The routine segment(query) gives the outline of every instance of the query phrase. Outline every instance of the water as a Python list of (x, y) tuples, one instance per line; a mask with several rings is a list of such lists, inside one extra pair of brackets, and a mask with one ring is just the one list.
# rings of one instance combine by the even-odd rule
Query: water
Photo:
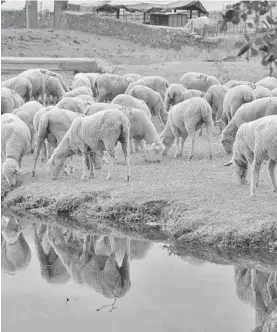
[[(259, 289), (265, 289), (270, 273), (262, 273), (256, 270), (237, 268), (237, 284), (235, 280), (235, 268), (231, 266), (221, 266), (197, 260), (190, 257), (180, 257), (169, 254), (162, 244), (135, 240), (130, 242), (130, 283), (123, 277), (125, 288), (119, 286), (112, 291), (122, 296), (115, 300), (113, 294), (109, 298), (91, 287), (77, 284), (61, 263), (59, 277), (50, 277), (45, 271), (43, 279), (41, 272), (41, 265), (47, 265), (45, 256), (41, 250), (40, 263), (34, 239), (34, 229), (30, 226), (25, 226), (16, 246), (8, 246), (8, 255), (4, 256), (2, 244), (2, 332), (11, 332), (21, 330), (30, 332), (59, 331), (76, 332), (79, 328), (83, 331), (131, 331), (136, 332), (151, 331), (226, 332), (249, 332), (254, 330), (265, 311), (261, 303), (268, 305), (273, 298), (277, 299), (277, 285), (271, 287), (268, 292), (258, 292)], [(71, 252), (67, 258), (70, 265), (74, 260), (74, 256), (83, 246), (82, 236), (76, 232), (71, 233), (64, 228), (49, 228), (50, 242), (55, 248), (47, 263), (61, 258), (66, 261), (65, 247)], [(115, 247), (117, 261), (120, 266), (128, 244), (128, 239), (106, 237), (100, 241), (100, 237), (93, 236), (100, 265), (104, 263), (103, 256), (111, 253), (111, 245)], [(21, 230), (17, 219), (2, 217), (2, 227), (4, 238), (14, 242)], [(259, 308), (255, 308), (253, 294), (248, 282), (255, 271), (257, 284), (256, 293), (256, 302)], [(42, 241), (38, 240), (47, 253), (47, 235), (40, 228)], [(31, 253), (31, 260), (28, 259), (28, 245)], [(109, 296), (111, 288), (106, 287), (105, 291)], [(22, 267), (16, 271), (14, 262)], [(7, 274), (4, 270), (14, 271), (13, 275)], [(86, 281), (89, 282), (91, 274), (87, 273)], [(108, 271), (119, 272), (112, 268)], [(39, 233), (39, 224), (35, 229)], [(65, 238), (69, 238), (68, 242), (63, 242)], [(270, 294), (272, 298), (267, 298), (266, 294)], [(75, 261), (80, 264), (80, 257)], [(271, 277), (277, 276), (272, 272)], [(101, 288), (94, 280), (94, 284)], [(125, 272), (128, 276), (128, 267)], [(73, 276), (77, 279), (77, 273)]]

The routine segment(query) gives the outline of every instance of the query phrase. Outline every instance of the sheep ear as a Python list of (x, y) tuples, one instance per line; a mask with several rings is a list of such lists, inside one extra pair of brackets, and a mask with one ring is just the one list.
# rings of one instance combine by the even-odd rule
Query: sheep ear
[(231, 159), (230, 161), (224, 164), (223, 166), (230, 166), (234, 163), (233, 162)]

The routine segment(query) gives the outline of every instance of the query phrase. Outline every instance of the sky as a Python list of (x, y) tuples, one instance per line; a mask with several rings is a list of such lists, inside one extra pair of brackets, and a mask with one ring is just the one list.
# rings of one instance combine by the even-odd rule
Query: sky
[[(215, 10), (222, 10), (224, 5), (225, 6), (236, 2), (238, 1), (227, 0), (221, 1), (223, 0), (201, 0), (204, 6), (208, 11)], [(6, 4), (5, 2), (1, 7), (1, 8), (6, 9), (22, 9), (25, 4), (25, 0), (6, 0)], [(156, 3), (166, 3), (175, 2), (176, 0), (170, 1), (172, 0), (118, 0), (114, 0), (110, 3), (116, 2), (117, 3), (126, 4), (146, 2), (155, 4)], [(42, 4), (42, 9), (48, 9), (53, 12), (54, 4), (54, 0), (38, 0), (39, 6), (41, 2)], [(84, 4), (93, 4), (93, 0), (89, 1), (81, 0), (69, 0), (69, 3)], [(98, 3), (99, 1), (100, 0), (95, 1)]]

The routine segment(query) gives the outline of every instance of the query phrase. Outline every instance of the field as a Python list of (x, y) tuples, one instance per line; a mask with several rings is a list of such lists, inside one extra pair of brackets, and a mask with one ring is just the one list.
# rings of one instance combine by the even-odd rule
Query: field
[[(180, 243), (190, 243), (214, 246), (243, 247), (251, 250), (258, 247), (270, 249), (277, 248), (276, 196), (273, 192), (266, 165), (262, 167), (257, 195), (255, 199), (250, 198), (249, 185), (241, 186), (236, 178), (233, 167), (224, 167), (223, 164), (229, 159), (219, 141), (218, 128), (214, 128), (212, 145), (213, 149), (213, 160), (208, 159), (208, 146), (205, 128), (202, 137), (197, 138), (194, 160), (187, 160), (190, 144), (189, 138), (184, 147), (184, 157), (177, 159), (173, 158), (175, 148), (158, 164), (145, 163), (139, 154), (131, 156), (132, 176), (129, 183), (124, 182), (126, 169), (120, 149), (112, 180), (108, 183), (105, 179), (107, 166), (96, 173), (96, 178), (85, 183), (80, 180), (82, 170), (81, 159), (77, 157), (76, 172), (67, 176), (62, 173), (56, 182), (50, 179), (47, 165), (40, 161), (36, 178), (31, 178), (32, 155), (27, 155), (23, 161), (21, 179), (24, 183), (9, 193), (6, 183), (2, 176), (2, 192), (5, 202), (9, 208), (26, 210), (38, 216), (46, 216), (54, 212), (61, 214), (68, 213), (85, 225), (99, 222), (106, 227), (117, 227), (126, 232), (136, 232), (143, 236), (154, 239), (173, 238)], [(115, 65), (115, 73), (123, 74), (130, 72), (145, 75), (159, 75), (165, 77), (171, 83), (178, 82), (183, 73), (191, 70), (215, 75), (223, 82), (233, 79), (256, 81), (267, 75), (269, 71), (260, 65), (259, 58), (248, 63), (243, 59), (236, 62), (213, 63), (203, 61), (234, 54), (234, 49), (208, 52), (204, 50), (183, 47), (181, 51), (176, 52), (145, 47), (116, 39), (77, 32), (64, 32), (49, 30), (34, 31), (9, 29), (2, 31), (2, 56), (47, 56), (98, 57), (108, 60)], [(63, 73), (69, 85), (73, 74)], [(7, 73), (2, 76), (2, 80), (13, 76)]]

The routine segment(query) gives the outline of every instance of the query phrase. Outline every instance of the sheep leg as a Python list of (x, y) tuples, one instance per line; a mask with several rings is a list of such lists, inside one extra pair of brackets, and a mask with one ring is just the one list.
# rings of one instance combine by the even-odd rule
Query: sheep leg
[(258, 161), (255, 155), (254, 160), (251, 169), (251, 184), (250, 189), (251, 197), (255, 197), (256, 195), (256, 190), (257, 184), (259, 177), (259, 173), (261, 166), (261, 162), (258, 162)]
[(186, 140), (187, 136), (183, 136), (183, 134), (180, 139), (179, 137), (180, 142), (179, 143), (179, 156), (181, 157), (183, 154), (183, 147)]
[(130, 152), (131, 154), (135, 153), (135, 148), (134, 147), (133, 140), (134, 139), (130, 138), (129, 143), (130, 148)]
[(42, 103), (45, 107), (46, 105), (46, 98), (45, 87), (45, 83), (43, 80), (43, 84), (41, 85), (40, 94), (42, 99)]
[(194, 153), (195, 145), (195, 140), (196, 140), (195, 136), (195, 132), (190, 134), (191, 136), (191, 150), (189, 155), (189, 159), (192, 159)]
[(89, 168), (90, 170), (89, 177), (93, 179), (95, 177), (94, 166), (95, 161), (96, 153), (91, 153), (88, 155), (89, 161)]
[(121, 143), (122, 149), (125, 159), (125, 160), (127, 167), (127, 174), (126, 181), (129, 181), (130, 179), (131, 172), (130, 163), (130, 154), (128, 152), (129, 147), (128, 146), (128, 141), (122, 141)]
[(74, 167), (73, 160), (74, 156), (71, 156), (70, 159), (69, 167), (69, 171), (70, 173), (74, 173)]
[(202, 133), (203, 127), (201, 127), (199, 133), (199, 137), (202, 137)]
[(268, 169), (269, 175), (271, 179), (273, 186), (273, 192), (277, 192), (277, 187), (276, 182), (275, 173), (274, 173), (276, 165), (276, 161), (272, 159), (271, 158), (268, 164)]
[(83, 152), (82, 152), (83, 168), (83, 172), (81, 178), (81, 180), (86, 180), (88, 177), (88, 173), (90, 172), (89, 165), (89, 159), (87, 155), (87, 153)]
[(115, 156), (108, 152), (109, 160), (109, 168), (108, 173), (106, 177), (106, 180), (111, 180), (111, 175), (113, 171), (114, 162)]
[(36, 174), (36, 169), (37, 165), (38, 157), (40, 153), (40, 151), (45, 141), (46, 140), (37, 140), (37, 142), (34, 153), (34, 163), (32, 171), (32, 176), (33, 178)]
[(177, 136), (176, 139), (176, 149), (175, 158), (181, 157), (180, 156), (179, 152), (180, 150), (180, 137)]
[(211, 144), (212, 138), (212, 129), (210, 125), (207, 125), (206, 129), (207, 128), (208, 137), (209, 151), (209, 156), (212, 161), (212, 142)]

